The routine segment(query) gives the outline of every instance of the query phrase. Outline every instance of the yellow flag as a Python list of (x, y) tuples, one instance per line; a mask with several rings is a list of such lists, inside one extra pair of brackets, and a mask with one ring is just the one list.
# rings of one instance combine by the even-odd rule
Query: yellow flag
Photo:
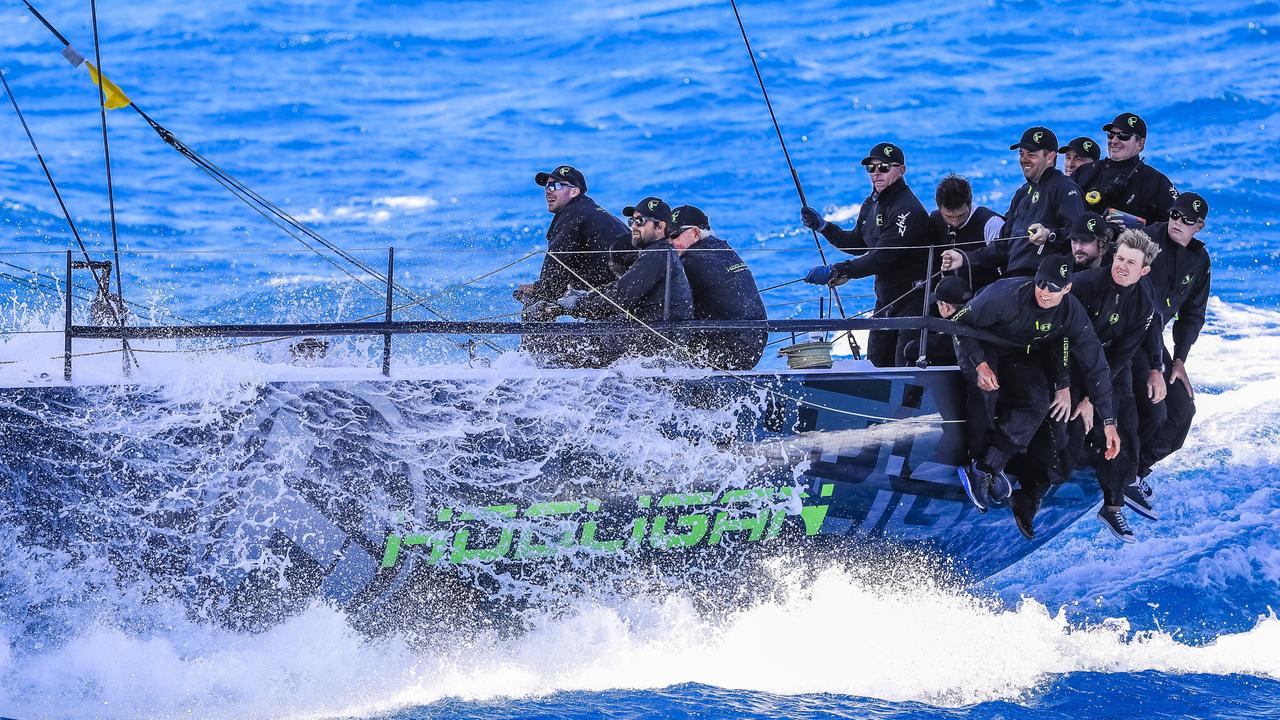
[(131, 102), (121, 89), (109, 79), (101, 76), (97, 70), (91, 63), (85, 62), (92, 80), (96, 84), (102, 86), (104, 103), (107, 109), (117, 109), (129, 106)]

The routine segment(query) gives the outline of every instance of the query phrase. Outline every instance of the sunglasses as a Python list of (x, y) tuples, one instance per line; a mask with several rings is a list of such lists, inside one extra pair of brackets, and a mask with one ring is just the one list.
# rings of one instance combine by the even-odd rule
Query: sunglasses
[(1122, 142), (1129, 142), (1135, 135), (1131, 133), (1122, 133), (1113, 131), (1106, 134), (1109, 139), (1117, 139)]
[(1186, 226), (1193, 227), (1197, 225), (1199, 221), (1188, 217), (1177, 210), (1170, 210), (1170, 220), (1180, 222)]
[(572, 184), (556, 180), (549, 180), (544, 187), (553, 191), (558, 191), (565, 188), (577, 187)]
[(1035, 285), (1038, 289), (1054, 293), (1061, 292), (1065, 286), (1065, 284), (1060, 284), (1045, 280), (1036, 281)]
[(658, 222), (657, 220), (643, 216), (639, 214), (633, 214), (630, 220), (630, 224), (633, 226), (642, 226), (648, 222)]
[(890, 173), (891, 168), (900, 166), (900, 164), (878, 163), (880, 164), (871, 164), (865, 165), (866, 169), (869, 174), (873, 174), (877, 173), (882, 174)]

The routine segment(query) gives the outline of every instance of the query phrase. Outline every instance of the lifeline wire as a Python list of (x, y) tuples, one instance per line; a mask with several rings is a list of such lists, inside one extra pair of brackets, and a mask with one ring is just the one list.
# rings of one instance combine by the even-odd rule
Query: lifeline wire
[[(755, 390), (788, 400), (797, 404), (863, 419), (893, 422), (931, 424), (945, 424), (964, 423), (964, 419), (956, 420), (917, 418), (896, 418), (879, 416), (840, 409), (789, 395), (774, 389), (762, 386), (742, 376), (739, 372), (722, 368), (710, 363), (711, 369), (725, 374), (737, 381)], [(698, 357), (693, 351), (659, 332), (651, 326), (631, 313), (587, 281), (561, 260), (550, 254), (566, 270), (593, 292), (598, 294), (627, 318), (635, 322), (647, 331), (692, 360), (697, 361)]]

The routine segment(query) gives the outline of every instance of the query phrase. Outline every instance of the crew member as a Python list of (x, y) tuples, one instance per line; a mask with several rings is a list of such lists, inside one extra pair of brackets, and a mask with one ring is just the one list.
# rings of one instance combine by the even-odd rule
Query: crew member
[[(935, 200), (938, 209), (929, 215), (934, 247), (956, 249), (963, 253), (968, 253), (993, 243), (998, 239), (1005, 219), (994, 211), (984, 206), (974, 205), (971, 185), (965, 177), (952, 173), (939, 182), (935, 192)], [(975, 271), (970, 264), (960, 270), (969, 282), (969, 290), (973, 292), (993, 282), (998, 276), (992, 269), (982, 268)]]
[[(973, 297), (968, 280), (959, 276), (946, 276), (940, 280), (931, 296), (932, 305), (929, 315), (948, 320)], [(928, 365), (944, 365), (951, 366), (956, 364), (956, 356), (951, 334), (930, 331), (926, 336), (926, 350), (924, 355)], [(899, 366), (915, 365), (919, 359), (919, 331), (902, 331), (916, 336), (904, 344), (903, 357), (899, 359)]]
[[(1131, 384), (1131, 359), (1140, 354), (1155, 312), (1147, 287), (1139, 281), (1150, 272), (1151, 265), (1160, 248), (1142, 231), (1130, 229), (1120, 234), (1111, 266), (1091, 269), (1073, 275), (1071, 296), (1081, 303), (1103, 348), (1110, 374), (1117, 427), (1121, 440), (1120, 454), (1097, 464), (1097, 477), (1105, 501), (1097, 517), (1123, 542), (1134, 542), (1134, 537), (1122, 510), (1128, 504), (1150, 518), (1151, 509), (1126, 503), (1125, 487), (1136, 480), (1139, 443), (1138, 415)], [(1053, 483), (1067, 481), (1084, 456), (1086, 440), (1099, 443), (1101, 419), (1085, 389), (1080, 363), (1072, 363), (1070, 420), (1049, 423), (1046, 456), (1042, 458), (1048, 470), (1048, 480)], [(1034, 537), (1032, 521), (1047, 485), (1044, 472), (1024, 473), (1024, 481), (1011, 500), (1019, 530), (1029, 539)]]
[[(871, 177), (872, 193), (863, 201), (855, 227), (849, 231), (825, 220), (819, 212), (808, 206), (801, 209), (801, 219), (805, 226), (820, 233), (837, 248), (860, 257), (842, 262), (813, 268), (805, 278), (808, 283), (837, 286), (855, 278), (874, 276), (875, 305), (873, 315), (877, 317), (899, 317), (917, 314), (923, 303), (923, 286), (929, 240), (927, 213), (905, 180), (905, 158), (900, 148), (892, 143), (883, 142), (874, 146), (861, 163)], [(893, 366), (899, 354), (899, 333), (895, 330), (872, 330), (869, 334), (867, 357), (876, 366)]]
[(1113, 209), (1135, 216), (1145, 223), (1159, 222), (1167, 217), (1178, 192), (1164, 174), (1147, 164), (1140, 156), (1145, 147), (1147, 128), (1145, 121), (1134, 113), (1122, 113), (1102, 128), (1108, 137), (1106, 159), (1081, 168), (1074, 178), (1084, 193), (1089, 207), (1101, 213)]
[(1056, 169), (1058, 141), (1048, 128), (1037, 126), (1025, 130), (1019, 142), (1010, 146), (1010, 150), (1018, 150), (1020, 166), (1027, 182), (1013, 195), (999, 241), (966, 257), (954, 249), (943, 253), (943, 271), (957, 270), (970, 262), (979, 267), (998, 268), (1006, 277), (1032, 276), (1044, 255), (1064, 253), (1068, 251), (1067, 232), (1084, 209), (1079, 189), (1074, 182)]
[[(672, 211), (674, 234), (670, 240), (679, 255), (689, 282), (693, 300), (693, 318), (697, 320), (719, 321), (766, 320), (767, 314), (751, 270), (735, 251), (712, 231), (707, 217), (701, 209), (691, 205), (683, 205)], [(696, 359), (718, 369), (744, 370), (754, 368), (762, 357), (769, 333), (763, 330), (755, 331), (698, 332), (690, 334), (688, 346)]]
[[(688, 320), (693, 317), (693, 301), (689, 283), (678, 255), (667, 236), (674, 224), (668, 204), (656, 197), (646, 197), (637, 205), (624, 208), (623, 214), (630, 218), (631, 244), (637, 251), (636, 257), (622, 276), (595, 292), (571, 290), (554, 303), (545, 304), (538, 312), (544, 317), (566, 314), (582, 318), (638, 321), (647, 325), (658, 322)], [(645, 356), (670, 355), (677, 342), (647, 327), (638, 330), (595, 338), (588, 338), (563, 352), (565, 364), (577, 366), (605, 366), (624, 356)]]
[[(1202, 196), (1193, 192), (1179, 194), (1168, 215), (1169, 220), (1149, 227), (1147, 232), (1161, 249), (1146, 280), (1153, 298), (1161, 332), (1172, 321), (1173, 353), (1160, 344), (1161, 364), (1154, 357), (1145, 377), (1135, 377), (1135, 389), (1144, 426), (1139, 471), (1144, 476), (1150, 472), (1151, 466), (1183, 446), (1195, 412), (1194, 391), (1185, 366), (1190, 351), (1204, 325), (1210, 288), (1210, 256), (1204, 243), (1196, 237), (1205, 227), (1209, 206)], [(1153, 402), (1155, 393), (1149, 386), (1159, 380), (1167, 383), (1163, 417)]]
[(1109, 371), (1100, 345), (1081, 304), (1067, 294), (1071, 291), (1071, 259), (1064, 255), (1044, 257), (1034, 278), (1004, 278), (987, 287), (951, 318), (957, 323), (991, 333), (1006, 344), (995, 345), (966, 335), (956, 335), (958, 363), (969, 381), (966, 427), (971, 461), (959, 473), (967, 495), (982, 513), (990, 504), (1008, 499), (1012, 488), (1003, 471), (1013, 457), (1024, 451), (1050, 409), (1049, 370), (1052, 366), (1057, 394), (1068, 391), (1070, 359), (1074, 357), (1081, 366), (1087, 391), (1103, 420), (1107, 460), (1116, 457), (1120, 444), (1112, 408)]
[(611, 249), (629, 247), (631, 236), (626, 225), (587, 196), (587, 182), (580, 170), (568, 165), (562, 165), (549, 172), (537, 172), (534, 182), (543, 188), (548, 211), (554, 215), (546, 234), (548, 254), (544, 257), (538, 281), (519, 285), (513, 294), (516, 300), (527, 306), (542, 301), (553, 301), (563, 296), (570, 287), (584, 290), (601, 286), (615, 279), (608, 266), (608, 254)]
[(1100, 160), (1100, 150), (1098, 145), (1090, 138), (1082, 136), (1074, 139), (1065, 146), (1059, 148), (1058, 152), (1064, 155), (1064, 174), (1074, 179), (1077, 169)]
[(1112, 234), (1117, 230), (1114, 225), (1105, 221), (1100, 215), (1091, 211), (1084, 211), (1070, 230), (1068, 237), (1074, 262), (1073, 270), (1077, 272), (1100, 267), (1104, 264), (1104, 260), (1110, 251)]

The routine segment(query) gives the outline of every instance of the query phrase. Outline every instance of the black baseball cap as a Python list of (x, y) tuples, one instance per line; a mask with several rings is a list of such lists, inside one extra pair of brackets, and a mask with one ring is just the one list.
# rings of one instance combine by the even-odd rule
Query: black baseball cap
[(1068, 236), (1068, 240), (1080, 239), (1085, 240), (1100, 240), (1105, 236), (1104, 232), (1107, 226), (1107, 222), (1100, 214), (1090, 211), (1084, 211), (1071, 226)]
[(1058, 148), (1058, 153), (1064, 153), (1070, 150), (1081, 156), (1086, 156), (1095, 161), (1100, 160), (1100, 149), (1097, 143), (1090, 138), (1082, 136), (1072, 140), (1065, 146)]
[(1035, 276), (1035, 282), (1037, 286), (1046, 282), (1050, 284), (1050, 289), (1054, 292), (1061, 291), (1072, 279), (1072, 271), (1074, 260), (1070, 257), (1063, 255), (1052, 255), (1044, 258), (1041, 262)]
[(883, 162), (891, 164), (905, 164), (905, 157), (901, 149), (893, 143), (883, 142), (874, 146), (869, 153), (861, 162), (862, 165), (868, 165)]
[(1057, 152), (1058, 148), (1058, 142), (1055, 134), (1047, 128), (1042, 126), (1036, 126), (1028, 129), (1023, 133), (1019, 142), (1010, 146), (1009, 150), (1025, 149), (1031, 151), (1047, 150)]
[(1147, 127), (1145, 121), (1140, 117), (1133, 113), (1123, 113), (1115, 117), (1113, 121), (1102, 127), (1104, 132), (1109, 132), (1113, 130), (1124, 133), (1130, 133), (1135, 134), (1145, 139), (1147, 136)]
[(709, 220), (703, 211), (695, 206), (689, 205), (683, 205), (674, 209), (671, 214), (674, 228), (693, 227), (697, 227), (703, 230), (710, 230)]
[(668, 230), (674, 226), (671, 209), (667, 203), (659, 198), (650, 196), (643, 199), (634, 206), (628, 206), (623, 209), (623, 215), (629, 217), (637, 215), (666, 223)]
[(931, 302), (941, 301), (956, 306), (963, 305), (971, 299), (973, 294), (969, 286), (969, 282), (958, 276), (948, 276), (941, 279), (933, 292)]
[(587, 190), (587, 186), (585, 178), (581, 172), (572, 166), (566, 165), (562, 165), (549, 172), (538, 172), (535, 176), (535, 183), (539, 186), (545, 186), (548, 180), (554, 177), (557, 180), (571, 184), (580, 189), (585, 194)]
[(1183, 216), (1196, 221), (1206, 220), (1209, 209), (1207, 201), (1196, 192), (1181, 192), (1173, 203), (1172, 210), (1176, 210)]

